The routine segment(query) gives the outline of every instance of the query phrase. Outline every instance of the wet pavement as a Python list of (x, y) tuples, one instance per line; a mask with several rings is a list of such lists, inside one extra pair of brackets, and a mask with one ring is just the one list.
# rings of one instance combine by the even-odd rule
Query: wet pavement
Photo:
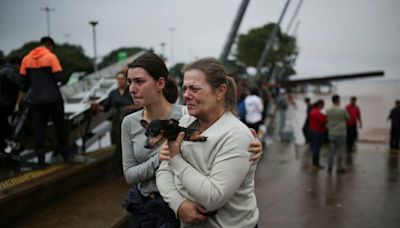
[[(328, 173), (326, 169), (318, 171), (311, 171), (309, 152), (307, 146), (298, 146), (275, 143), (268, 146), (268, 151), (259, 163), (256, 176), (256, 192), (260, 216), (259, 227), (280, 227), (284, 228), (295, 227), (327, 227), (394, 227), (400, 227), (400, 203), (399, 152), (389, 153), (386, 146), (370, 144), (358, 144), (357, 152), (347, 157), (346, 164), (347, 172), (344, 174)], [(328, 148), (324, 147), (321, 164), (327, 164), (326, 152)]]
[(67, 228), (72, 227), (84, 228), (99, 227), (111, 227), (119, 222), (126, 214), (125, 210), (121, 207), (122, 201), (126, 194), (128, 186), (122, 177), (114, 178), (109, 177), (98, 181), (85, 187), (69, 193), (58, 196), (57, 199), (48, 204), (40, 206), (24, 217), (15, 222), (11, 227), (48, 228), (59, 227), (63, 227)]
[(256, 175), (256, 192), (258, 205), (260, 212), (259, 227), (305, 228), (356, 227), (391, 227), (395, 228), (400, 227), (400, 186), (399, 169), (400, 151), (389, 150), (386, 143), (370, 143), (358, 142), (356, 152), (347, 155), (345, 161), (346, 174), (338, 174), (334, 171), (330, 174), (326, 171), (327, 161), (327, 144), (322, 148), (321, 163), (326, 169), (312, 172), (310, 152), (307, 145), (303, 145), (299, 129), (302, 125), (298, 123), (298, 115), (302, 109), (291, 107), (287, 123), (287, 130), (295, 132), (295, 140), (289, 143), (279, 143), (279, 138), (274, 130), (278, 121), (274, 121), (272, 127), (269, 138), (269, 142), (262, 160), (259, 162)]

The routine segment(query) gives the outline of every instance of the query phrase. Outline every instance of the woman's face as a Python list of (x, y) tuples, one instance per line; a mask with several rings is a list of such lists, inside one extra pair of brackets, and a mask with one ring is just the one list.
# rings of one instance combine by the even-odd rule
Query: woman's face
[(213, 90), (211, 86), (207, 82), (205, 73), (199, 70), (192, 69), (194, 70), (189, 70), (184, 73), (183, 87), (182, 91), (185, 102), (188, 109), (189, 114), (198, 118), (206, 118), (209, 116), (214, 114), (217, 107), (221, 106), (221, 95), (219, 90)]
[(157, 91), (162, 91), (164, 84), (160, 81), (165, 81), (161, 77), (158, 82), (153, 79), (144, 68), (139, 67), (137, 68), (130, 68), (128, 71), (128, 77), (129, 91), (135, 103), (135, 104), (139, 105), (143, 107), (154, 104), (155, 102), (159, 101), (159, 96), (160, 92)]

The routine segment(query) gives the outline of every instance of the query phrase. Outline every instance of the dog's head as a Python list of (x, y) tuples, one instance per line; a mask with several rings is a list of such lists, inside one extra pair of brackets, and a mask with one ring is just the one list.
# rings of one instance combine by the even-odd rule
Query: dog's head
[(170, 130), (172, 128), (178, 127), (179, 122), (177, 120), (171, 119), (164, 120), (156, 119), (149, 122), (146, 122), (148, 121), (142, 119), (140, 122), (142, 126), (146, 129), (145, 134), (147, 137), (147, 141), (145, 147), (146, 148), (153, 148), (160, 143), (167, 139), (166, 131)]

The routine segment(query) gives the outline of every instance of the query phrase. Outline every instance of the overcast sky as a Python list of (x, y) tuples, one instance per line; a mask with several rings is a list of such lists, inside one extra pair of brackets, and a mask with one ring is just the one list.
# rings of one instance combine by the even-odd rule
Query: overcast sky
[[(36, 40), (47, 34), (46, 13), (39, 8), (48, 6), (56, 10), (50, 13), (51, 35), (58, 43), (66, 42), (81, 45), (88, 56), (93, 56), (92, 27), (87, 23), (91, 20), (100, 21), (96, 27), (98, 56), (102, 56), (119, 47), (129, 46), (153, 47), (157, 53), (161, 52), (161, 43), (166, 42), (165, 53), (167, 57), (171, 56), (171, 32), (169, 28), (176, 28), (173, 33), (174, 49), (174, 62), (188, 62), (198, 58), (211, 56), (219, 57), (240, 4), (242, 0), (62, 0), (0, 0), (0, 49), (6, 54), (29, 41)], [(385, 70), (386, 77), (400, 77), (400, 0), (305, 0), (295, 21), (300, 21), (297, 36), (300, 53), (295, 66), (298, 76), (318, 76), (372, 70)], [(287, 0), (251, 0), (238, 33), (247, 33), (251, 28), (258, 27), (270, 22), (276, 22)], [(281, 26), (285, 30), (299, 0), (292, 0)]]

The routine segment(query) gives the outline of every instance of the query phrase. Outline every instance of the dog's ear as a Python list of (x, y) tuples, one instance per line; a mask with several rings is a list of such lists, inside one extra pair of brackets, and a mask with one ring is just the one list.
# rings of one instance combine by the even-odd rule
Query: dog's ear
[(179, 122), (177, 120), (173, 119), (169, 119), (167, 120), (169, 125), (172, 126), (170, 125), (174, 126), (178, 126), (179, 124)]
[(141, 126), (143, 126), (146, 130), (148, 126), (148, 122), (146, 120), (142, 119), (140, 122)]

